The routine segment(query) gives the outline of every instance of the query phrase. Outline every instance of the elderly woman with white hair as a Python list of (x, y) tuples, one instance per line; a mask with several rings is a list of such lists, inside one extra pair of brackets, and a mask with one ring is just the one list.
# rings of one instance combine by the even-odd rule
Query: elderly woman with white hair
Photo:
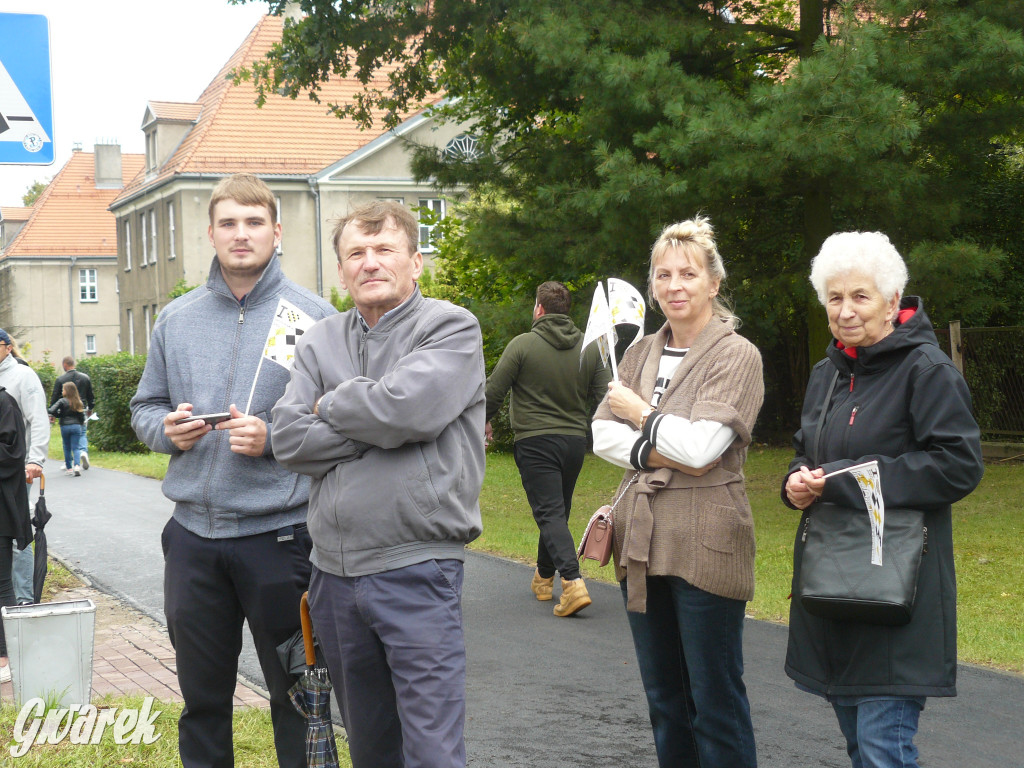
[(914, 739), (926, 696), (956, 696), (956, 604), (951, 505), (975, 489), (983, 474), (979, 435), (966, 382), (939, 347), (920, 298), (902, 295), (909, 275), (901, 257), (883, 233), (844, 232), (829, 236), (812, 264), (810, 279), (826, 311), (833, 340), (811, 374), (794, 443), (796, 455), (782, 484), (783, 502), (803, 513), (795, 542), (793, 591), (797, 592), (806, 525), (817, 506), (826, 503), (867, 511), (859, 485), (848, 472), (825, 479), (830, 472), (877, 459), (885, 508), (891, 516), (904, 509), (923, 510), (928, 543), (918, 571), (917, 593), (909, 623), (895, 626), (829, 618), (811, 614), (796, 596), (791, 603), (786, 672), (800, 688), (825, 697), (834, 707), (853, 767), (918, 766)]

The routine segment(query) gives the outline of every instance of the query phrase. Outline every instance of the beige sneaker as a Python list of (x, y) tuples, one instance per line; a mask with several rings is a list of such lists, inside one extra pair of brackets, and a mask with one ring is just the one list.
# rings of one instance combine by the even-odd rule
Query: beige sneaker
[(554, 576), (547, 578), (543, 578), (539, 575), (539, 571), (535, 571), (531, 584), (531, 589), (538, 601), (551, 601), (553, 598), (553, 590)]
[(555, 616), (566, 617), (578, 612), (592, 603), (583, 578), (573, 580), (561, 579), (562, 591), (560, 600), (553, 610)]

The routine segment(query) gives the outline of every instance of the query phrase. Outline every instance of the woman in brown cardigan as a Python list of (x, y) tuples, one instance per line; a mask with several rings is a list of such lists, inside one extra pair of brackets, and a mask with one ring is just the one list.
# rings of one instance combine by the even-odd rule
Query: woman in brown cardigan
[(621, 383), (613, 381), (593, 420), (595, 453), (626, 470), (615, 512), (615, 560), (650, 712), (659, 765), (744, 768), (756, 765), (754, 738), (742, 672), (742, 632), (746, 601), (753, 597), (754, 531), (742, 470), (755, 419), (763, 399), (762, 363), (757, 349), (735, 331), (736, 320), (718, 295), (725, 272), (708, 219), (701, 217), (667, 226), (651, 250), (649, 295), (667, 317), (666, 325), (627, 351), (619, 367)]

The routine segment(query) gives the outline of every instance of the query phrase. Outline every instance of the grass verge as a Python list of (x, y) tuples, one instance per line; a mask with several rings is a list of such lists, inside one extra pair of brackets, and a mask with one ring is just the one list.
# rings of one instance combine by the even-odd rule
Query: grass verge
[[(97, 451), (90, 447), (88, 454), (92, 465), (162, 480), (165, 476), (170, 455), (150, 452), (141, 454)], [(47, 472), (52, 473), (63, 471), (64, 465), (63, 443), (58, 424), (51, 426), (51, 432), (48, 456), (50, 460), (47, 464)]]
[[(954, 541), (958, 580), (959, 660), (1024, 673), (1024, 570), (1021, 566), (1021, 543), (1024, 539), (1024, 524), (1019, 511), (1019, 500), (1024, 497), (1024, 466), (1017, 464), (989, 464), (979, 489), (954, 507)], [(751, 449), (745, 469), (747, 489), (754, 515), (757, 544), (755, 598), (748, 604), (748, 613), (759, 619), (787, 623), (791, 588), (793, 545), (799, 514), (783, 505), (779, 497), (780, 481), (791, 457), (789, 450), (764, 447)], [(528, 563), (536, 562), (537, 531), (512, 455), (489, 452), (486, 478), (481, 498), (485, 532), (471, 547)], [(591, 513), (601, 505), (612, 501), (623, 471), (589, 454), (577, 485), (570, 528), (577, 542)], [(600, 569), (589, 560), (582, 568), (585, 578), (614, 582), (614, 571), (610, 565)], [(527, 581), (517, 588), (528, 589)]]
[[(176, 703), (154, 701), (151, 706), (151, 713), (158, 713), (152, 723), (152, 734), (158, 738), (150, 744), (115, 743), (116, 729), (112, 726), (107, 726), (98, 744), (74, 744), (67, 735), (55, 743), (34, 743), (23, 756), (16, 758), (19, 768), (92, 768), (96, 766), (145, 766), (149, 768), (174, 768), (180, 765), (178, 749), (178, 720), (183, 705)], [(235, 763), (250, 768), (276, 768), (277, 762), (273, 739), (273, 730), (269, 711), (252, 708), (235, 709), (233, 724), (235, 755)], [(10, 750), (16, 746), (15, 735), (22, 740), (32, 732), (32, 718), (18, 726), (19, 709), (6, 702), (0, 709), (0, 732), (6, 733), (0, 762), (15, 761)], [(141, 696), (106, 697), (95, 699), (93, 703), (97, 710), (116, 708), (120, 711), (143, 710), (145, 699)], [(342, 767), (351, 766), (345, 744), (338, 743)], [(56, 727), (58, 735), (67, 723), (66, 718), (63, 724)], [(36, 742), (44, 729), (39, 727)], [(71, 725), (71, 734), (75, 733), (76, 725)]]

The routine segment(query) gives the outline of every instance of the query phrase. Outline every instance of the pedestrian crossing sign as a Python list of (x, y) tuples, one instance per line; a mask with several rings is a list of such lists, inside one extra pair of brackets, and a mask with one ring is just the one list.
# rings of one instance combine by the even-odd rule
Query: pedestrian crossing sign
[(51, 165), (54, 161), (52, 94), (48, 19), (44, 16), (32, 14), (0, 13), (0, 40), (4, 41), (0, 49), (0, 164)]

